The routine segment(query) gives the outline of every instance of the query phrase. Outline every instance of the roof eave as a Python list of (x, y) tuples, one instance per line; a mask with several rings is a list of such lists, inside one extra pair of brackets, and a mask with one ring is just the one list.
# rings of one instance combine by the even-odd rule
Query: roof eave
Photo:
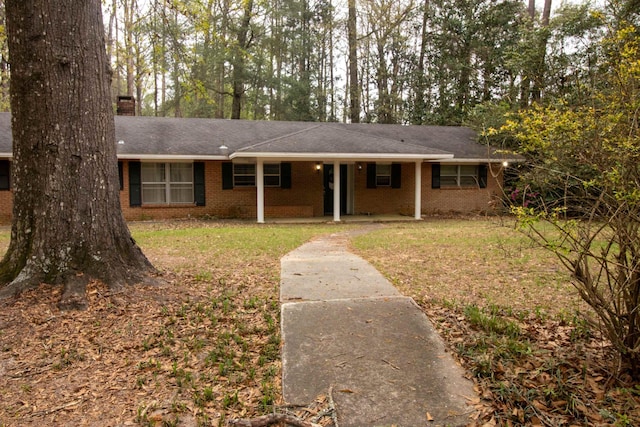
[(187, 155), (165, 154), (118, 154), (117, 157), (122, 160), (197, 160), (195, 161), (202, 160), (229, 160), (229, 156), (215, 155)]
[(526, 159), (518, 158), (511, 158), (507, 157), (495, 158), (486, 158), (488, 157), (480, 158), (455, 158), (450, 159), (442, 160), (441, 163), (461, 164), (466, 163), (471, 163), (475, 164), (482, 163), (505, 163), (503, 162), (511, 163), (515, 163), (524, 162)]
[(453, 158), (453, 154), (409, 154), (387, 153), (326, 153), (321, 152), (303, 153), (279, 152), (251, 152), (244, 151), (231, 154), (228, 158), (232, 159), (251, 158), (289, 160), (307, 160), (311, 161), (330, 160), (372, 161), (387, 160), (425, 161), (434, 160), (440, 160)]

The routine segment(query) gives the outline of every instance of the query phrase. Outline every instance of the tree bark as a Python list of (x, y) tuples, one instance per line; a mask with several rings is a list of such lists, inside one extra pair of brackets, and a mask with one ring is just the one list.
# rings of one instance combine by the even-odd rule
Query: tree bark
[(111, 73), (106, 53), (100, 0), (75, 1), (71, 0), (7, 0), (6, 5), (9, 50), (11, 57), (11, 100), (14, 161), (12, 171), (14, 202), (11, 241), (7, 252), (0, 265), (0, 296), (10, 296), (43, 283), (66, 285), (60, 305), (64, 309), (86, 308), (85, 287), (90, 280), (100, 280), (113, 288), (144, 281), (154, 281), (155, 270), (131, 237), (120, 208), (114, 120), (109, 88)]
[(425, 123), (427, 112), (426, 94), (427, 86), (425, 71), (425, 59), (428, 46), (428, 31), (427, 27), (429, 22), (430, 0), (425, 0), (423, 6), (422, 16), (420, 46), (419, 57), (416, 72), (416, 82), (414, 88), (414, 97), (412, 117), (411, 123), (415, 125), (420, 125)]
[(348, 0), (348, 21), (347, 25), (348, 29), (349, 59), (349, 90), (350, 106), (349, 111), (350, 121), (353, 123), (360, 123), (360, 85), (358, 77), (357, 43), (357, 28), (356, 5), (356, 0)]
[(253, 12), (253, 0), (249, 0), (244, 3), (243, 17), (237, 33), (237, 45), (235, 50), (233, 68), (233, 99), (232, 104), (231, 119), (240, 119), (241, 115), (242, 99), (244, 94), (245, 72), (245, 62), (246, 50), (251, 42), (250, 35), (250, 25)]
[(549, 37), (548, 30), (550, 20), (551, 6), (552, 0), (545, 0), (543, 11), (540, 21), (541, 30), (540, 33), (540, 38), (538, 41), (538, 47), (536, 68), (532, 81), (533, 85), (531, 90), (533, 102), (540, 102), (542, 98), (542, 93), (545, 88), (546, 68), (546, 51)]

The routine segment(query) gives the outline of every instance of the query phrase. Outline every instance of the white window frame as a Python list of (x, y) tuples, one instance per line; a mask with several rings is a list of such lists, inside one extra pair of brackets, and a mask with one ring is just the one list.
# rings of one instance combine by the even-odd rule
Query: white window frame
[(264, 183), (265, 187), (281, 187), (281, 163), (264, 163)]
[[(182, 205), (195, 203), (194, 187), (193, 162), (143, 162), (141, 166), (141, 190), (142, 204), (153, 205), (159, 204), (170, 205)], [(189, 165), (191, 169), (191, 181), (171, 181), (171, 169), (172, 165)], [(163, 165), (164, 169), (164, 175), (160, 181), (144, 181), (144, 171), (145, 165)], [(164, 188), (164, 200), (145, 200), (145, 187), (152, 186)], [(182, 186), (181, 190), (189, 190), (190, 200), (177, 201), (173, 201), (171, 196), (172, 190)]]
[(392, 183), (392, 163), (376, 163), (376, 187), (391, 187)]
[(455, 165), (441, 164), (440, 175), (440, 184), (441, 188), (479, 188), (479, 165)]
[[(233, 163), (233, 187), (256, 187), (256, 164), (252, 163)], [(264, 163), (264, 187), (281, 187), (282, 182), (281, 173), (281, 163)], [(251, 167), (253, 171), (240, 171), (240, 169), (250, 167)], [(273, 172), (277, 166), (277, 173)], [(249, 178), (253, 176), (253, 180)]]
[[(233, 163), (233, 187), (256, 187), (256, 164), (250, 163)], [(239, 170), (242, 168), (251, 168), (253, 172), (249, 171), (245, 171)]]

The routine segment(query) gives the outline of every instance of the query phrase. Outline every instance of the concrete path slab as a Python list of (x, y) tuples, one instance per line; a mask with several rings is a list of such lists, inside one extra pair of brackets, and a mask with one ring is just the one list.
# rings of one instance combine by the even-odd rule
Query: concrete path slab
[(363, 259), (346, 251), (346, 241), (343, 235), (333, 235), (309, 242), (288, 254), (281, 259), (281, 301), (304, 300), (320, 300), (354, 298), (382, 296), (399, 296), (400, 294), (374, 267)]
[(446, 351), (443, 343), (424, 314), (411, 298), (404, 297), (366, 261), (348, 252), (344, 235), (335, 235), (305, 244), (282, 259), (281, 283), (283, 355), (283, 395), (287, 404), (306, 405), (332, 387), (340, 427), (390, 426), (465, 425), (469, 422), (467, 401), (475, 396), (472, 383), (464, 378), (464, 372)]

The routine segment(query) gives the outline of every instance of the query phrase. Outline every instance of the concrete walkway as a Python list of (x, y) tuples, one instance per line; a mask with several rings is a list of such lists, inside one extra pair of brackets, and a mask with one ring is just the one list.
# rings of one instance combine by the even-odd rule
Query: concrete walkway
[(396, 426), (460, 426), (468, 424), (470, 409), (465, 402), (475, 396), (471, 382), (463, 378), (463, 371), (445, 350), (442, 341), (427, 318), (411, 298), (404, 297), (370, 264), (347, 250), (348, 234), (342, 233), (314, 240), (287, 254), (281, 261), (281, 296), (283, 351), (283, 393), (286, 404), (308, 406), (319, 394), (325, 394), (332, 388), (340, 427)]

